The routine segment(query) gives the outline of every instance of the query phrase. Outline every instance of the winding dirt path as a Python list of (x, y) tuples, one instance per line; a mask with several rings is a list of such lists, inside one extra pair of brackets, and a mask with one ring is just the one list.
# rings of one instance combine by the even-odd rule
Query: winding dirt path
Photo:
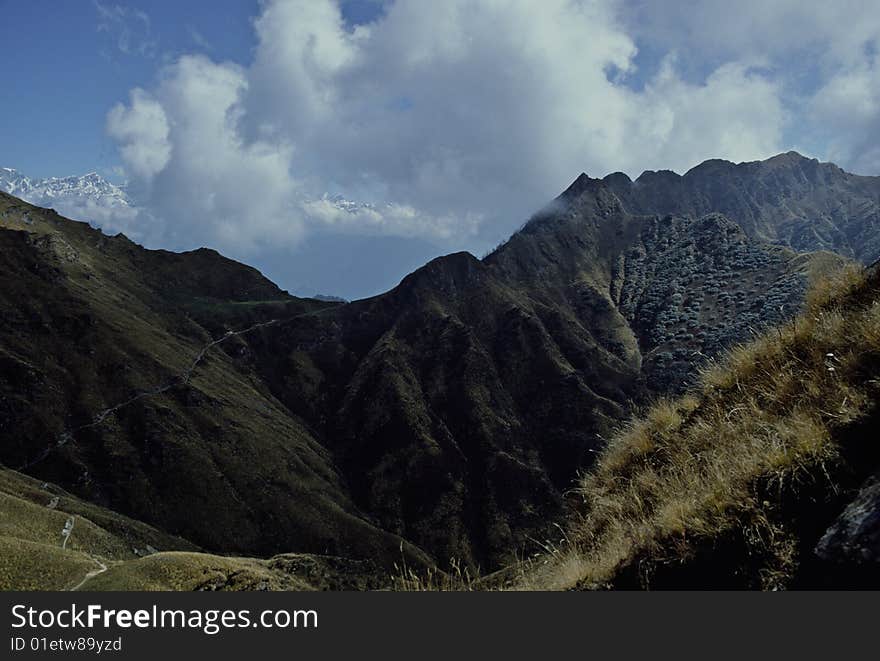
[(85, 585), (91, 579), (107, 571), (108, 566), (93, 556), (89, 555), (89, 558), (98, 565), (98, 569), (88, 572), (82, 580), (75, 586), (69, 589), (69, 591), (77, 591)]

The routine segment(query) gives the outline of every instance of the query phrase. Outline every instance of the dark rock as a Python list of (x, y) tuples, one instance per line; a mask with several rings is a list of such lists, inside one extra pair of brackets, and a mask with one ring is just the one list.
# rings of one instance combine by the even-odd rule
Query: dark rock
[(821, 538), (816, 547), (815, 552), (823, 560), (836, 563), (849, 563), (857, 565), (880, 565), (880, 475), (875, 475), (868, 479), (859, 491), (855, 499), (849, 504)]

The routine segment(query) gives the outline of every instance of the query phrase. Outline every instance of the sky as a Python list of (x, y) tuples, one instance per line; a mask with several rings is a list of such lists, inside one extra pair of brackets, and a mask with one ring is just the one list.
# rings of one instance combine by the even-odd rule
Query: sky
[(684, 172), (705, 159), (757, 160), (791, 149), (861, 174), (880, 174), (880, 15), (876, 0), (761, 0), (682, 2), (647, 0), (349, 0), (223, 0), (176, 2), (168, 0), (0, 0), (0, 40), (4, 53), (4, 83), (0, 108), (0, 164), (39, 177), (97, 172), (126, 186), (137, 207), (88, 219), (109, 233), (120, 231), (147, 246), (180, 250), (208, 246), (259, 268), (281, 286), (299, 294), (327, 293), (353, 298), (377, 294), (432, 257), (461, 249), (481, 255), (502, 240), (584, 171), (595, 177), (622, 170), (634, 178), (649, 168)]

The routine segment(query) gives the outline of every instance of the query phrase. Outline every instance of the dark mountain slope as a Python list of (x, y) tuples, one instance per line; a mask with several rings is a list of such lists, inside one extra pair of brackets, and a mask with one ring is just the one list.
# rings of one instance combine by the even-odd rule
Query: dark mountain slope
[[(758, 241), (724, 215), (664, 216), (634, 208), (615, 182), (583, 177), (484, 261), (463, 252), (433, 260), (386, 294), (347, 305), (291, 298), (254, 271), (205, 250), (180, 255), (142, 250), (123, 237), (109, 237), (6, 196), (0, 202), (2, 272), (0, 338), (4, 370), (0, 385), (0, 461), (213, 550), (265, 555), (293, 551), (375, 558), (386, 566), (399, 559), (401, 537), (436, 558), (495, 568), (547, 537), (567, 507), (563, 495), (621, 419), (656, 393), (681, 389), (704, 358), (796, 312), (810, 273), (835, 258), (803, 255)], [(411, 561), (427, 561), (416, 548), (404, 546)]]
[(607, 182), (581, 175), (553, 205), (537, 216), (485, 261), (529, 291), (551, 292), (556, 301), (571, 308), (622, 359), (640, 368), (655, 392), (681, 389), (698, 363), (729, 345), (754, 335), (762, 327), (790, 317), (799, 309), (810, 269), (827, 270), (841, 260), (828, 253), (797, 260), (793, 251), (750, 239), (740, 226), (717, 212), (697, 217), (633, 215)]
[[(231, 316), (265, 315), (267, 310), (245, 299), (256, 295), (271, 296), (276, 315), (310, 314), (326, 304), (289, 298), (253, 270), (204, 250), (186, 256), (146, 251), (121, 237), (107, 238), (97, 231), (5, 196), (0, 199), (0, 266), (2, 270), (0, 338), (0, 458), (4, 464), (60, 484), (79, 495), (216, 550), (267, 554), (293, 548), (358, 556), (399, 556), (400, 539), (374, 528), (357, 510), (329, 453), (253, 376), (212, 345), (212, 335), (190, 318), (191, 310), (232, 310)], [(222, 336), (221, 346), (233, 353), (242, 348), (241, 338), (265, 329), (248, 320), (246, 334)]]
[(680, 389), (703, 359), (798, 311), (810, 268), (835, 259), (823, 256), (803, 258), (788, 250), (754, 242), (736, 225), (718, 214), (698, 219), (631, 215), (606, 183), (583, 177), (500, 249), (481, 262), (463, 252), (438, 259), (412, 274), (390, 293), (290, 321), (251, 339), (248, 360), (287, 408), (311, 424), (349, 479), (356, 502), (383, 526), (444, 558), (454, 557), (483, 566), (496, 566), (548, 534), (565, 507), (562, 496), (579, 468), (585, 467), (621, 418), (653, 393)]

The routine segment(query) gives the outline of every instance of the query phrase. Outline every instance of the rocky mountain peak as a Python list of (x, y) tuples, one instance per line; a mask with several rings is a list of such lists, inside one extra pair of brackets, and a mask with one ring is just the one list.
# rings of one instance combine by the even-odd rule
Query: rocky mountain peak
[(560, 195), (557, 199), (571, 199), (576, 197), (599, 185), (601, 180), (591, 178), (586, 173), (582, 172)]

